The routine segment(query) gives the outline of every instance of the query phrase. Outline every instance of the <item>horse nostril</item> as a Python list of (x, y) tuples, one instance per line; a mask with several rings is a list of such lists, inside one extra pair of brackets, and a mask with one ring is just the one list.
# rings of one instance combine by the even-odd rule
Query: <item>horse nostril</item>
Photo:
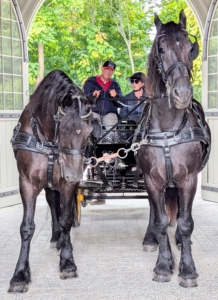
[(176, 87), (175, 89), (174, 87), (173, 92), (174, 96), (178, 98), (179, 98), (179, 94)]

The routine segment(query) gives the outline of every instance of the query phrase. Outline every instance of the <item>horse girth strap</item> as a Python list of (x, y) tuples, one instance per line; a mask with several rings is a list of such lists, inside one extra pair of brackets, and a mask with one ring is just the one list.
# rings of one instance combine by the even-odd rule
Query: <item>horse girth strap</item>
[(41, 141), (39, 142), (35, 136), (23, 132), (19, 132), (16, 137), (14, 141), (12, 142), (12, 146), (14, 150), (20, 149), (38, 153), (49, 155), (50, 154), (54, 154), (58, 155), (59, 153), (59, 149), (57, 144), (51, 142), (45, 141)]
[[(170, 153), (170, 147), (174, 145), (190, 142), (199, 141), (197, 142), (202, 142), (207, 145), (207, 138), (202, 128), (196, 127), (190, 127), (186, 129), (184, 129), (178, 134), (180, 135), (175, 135), (176, 132), (165, 132), (153, 133), (147, 134), (147, 135), (143, 141), (142, 139), (142, 146), (144, 140), (144, 145), (148, 145), (156, 147), (162, 147), (164, 151), (164, 154), (166, 166), (166, 170), (168, 185), (169, 187), (174, 188), (173, 177), (172, 165)], [(202, 164), (202, 168), (204, 167), (208, 158), (209, 154), (208, 156), (207, 154)]]
[(50, 154), (59, 155), (60, 152), (67, 154), (76, 154), (74, 155), (80, 154), (84, 154), (86, 149), (85, 147), (81, 149), (73, 149), (63, 148), (59, 146), (59, 144), (47, 141), (42, 141), (41, 139), (39, 143), (34, 135), (31, 135), (23, 132), (19, 132), (21, 133), (18, 133), (15, 139), (12, 143), (12, 144), (13, 149), (21, 149), (38, 153), (50, 155)]
[(206, 143), (205, 137), (204, 133), (202, 129), (198, 127), (189, 127), (185, 129), (184, 129), (177, 135), (176, 136), (176, 132), (165, 132), (153, 133), (147, 134), (144, 140), (146, 145), (152, 145), (150, 146), (160, 147), (171, 146), (183, 143), (198, 141), (200, 141), (204, 143)]
[(84, 154), (86, 149), (85, 147), (81, 149), (72, 149), (64, 148), (60, 147), (58, 143), (51, 142), (47, 141), (38, 140), (34, 135), (26, 134), (28, 133), (18, 132), (20, 133), (16, 133), (16, 137), (12, 140), (12, 146), (14, 150), (20, 149), (29, 151), (37, 153), (44, 154), (48, 155), (48, 162), (47, 177), (48, 187), (54, 190), (53, 185), (53, 179), (54, 163), (55, 161), (58, 157), (60, 153), (63, 153), (73, 155), (73, 154), (78, 155), (78, 154), (82, 155)]

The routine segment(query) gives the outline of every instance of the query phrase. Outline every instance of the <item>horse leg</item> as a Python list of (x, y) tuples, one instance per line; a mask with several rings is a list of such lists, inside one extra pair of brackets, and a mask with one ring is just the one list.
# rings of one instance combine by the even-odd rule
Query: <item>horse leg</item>
[(150, 173), (153, 176), (145, 176), (146, 184), (150, 201), (152, 204), (154, 212), (154, 224), (157, 242), (159, 246), (159, 252), (158, 257), (154, 271), (154, 275), (153, 280), (159, 282), (167, 282), (171, 280), (171, 276), (173, 273), (174, 261), (171, 249), (167, 232), (168, 228), (168, 219), (166, 215), (165, 206), (165, 202), (164, 185), (157, 185), (157, 182), (161, 182), (162, 179), (156, 168), (153, 168)]
[(60, 193), (57, 191), (49, 189), (51, 188), (46, 187), (45, 190), (46, 194), (45, 194), (47, 202), (50, 208), (52, 220), (52, 236), (50, 241), (51, 245), (50, 243), (51, 248), (55, 248), (60, 237), (61, 233), (61, 229), (59, 224), (60, 210), (61, 212), (60, 205)]
[(21, 182), (20, 179), (20, 192), (23, 204), (24, 211), (23, 218), (20, 228), (21, 242), (21, 248), (19, 258), (15, 270), (14, 274), (10, 282), (10, 286), (7, 292), (28, 292), (28, 285), (31, 280), (31, 275), (30, 270), (29, 259), (30, 243), (35, 230), (34, 216), (35, 212), (36, 199), (40, 191), (34, 189), (31, 183), (26, 180)]
[(72, 217), (73, 205), (75, 205), (73, 202), (73, 198), (76, 191), (76, 185), (71, 183), (72, 184), (68, 184), (69, 189), (66, 188), (67, 184), (65, 184), (64, 188), (61, 192), (61, 214), (59, 219), (59, 223), (61, 228), (61, 236), (57, 245), (58, 250), (62, 249), (61, 250), (60, 255), (60, 263), (59, 267), (60, 271), (60, 278), (63, 279), (78, 277), (76, 272), (77, 268), (74, 262), (73, 255), (73, 249), (70, 236), (70, 232), (72, 225), (73, 219)]
[[(194, 227), (194, 223), (191, 212), (192, 210), (192, 205), (197, 186), (197, 175), (196, 179), (192, 178), (194, 180), (189, 179), (186, 183), (181, 189), (180, 194), (180, 215), (178, 221), (178, 230), (181, 240), (182, 244), (181, 249), (181, 258), (179, 268), (180, 286), (185, 287), (197, 287), (197, 279), (198, 275), (196, 272), (195, 265), (192, 257), (191, 248), (191, 235), (193, 231)], [(194, 182), (190, 185), (190, 181)]]
[(147, 252), (155, 252), (157, 249), (157, 245), (158, 245), (155, 232), (155, 217), (153, 203), (149, 200), (150, 207), (150, 211), (149, 222), (145, 236), (143, 242), (143, 250)]

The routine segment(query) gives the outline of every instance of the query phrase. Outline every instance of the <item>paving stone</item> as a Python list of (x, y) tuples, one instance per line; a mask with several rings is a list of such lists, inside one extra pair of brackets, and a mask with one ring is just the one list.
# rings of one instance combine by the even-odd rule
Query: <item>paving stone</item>
[(71, 235), (74, 251), (75, 262), (78, 268), (79, 277), (61, 281), (58, 268), (59, 264), (59, 251), (50, 248), (51, 228), (51, 220), (47, 205), (42, 195), (37, 203), (35, 219), (36, 227), (35, 233), (31, 243), (30, 258), (30, 263), (32, 275), (32, 282), (27, 293), (15, 295), (8, 294), (7, 290), (20, 252), (20, 238), (19, 229), (23, 214), (22, 205), (18, 205), (6, 208), (0, 210), (1, 229), (0, 246), (1, 251), (0, 270), (0, 300), (23, 300), (27, 299), (34, 300), (66, 300), (71, 299), (90, 300), (155, 300), (159, 299), (168, 300), (218, 300), (218, 204), (201, 200), (198, 193), (195, 199), (193, 207), (193, 216), (195, 227), (192, 237), (192, 252), (199, 275), (198, 288), (186, 289), (179, 286), (178, 269), (181, 253), (176, 247), (174, 241), (175, 226), (168, 231), (176, 264), (170, 283), (160, 284), (152, 281), (153, 271), (157, 258), (158, 252), (150, 253), (144, 252), (142, 248), (142, 241), (145, 234), (149, 218), (149, 206), (147, 200), (107, 200), (107, 204), (100, 206), (88, 206), (82, 209), (82, 221), (80, 227), (72, 229)]

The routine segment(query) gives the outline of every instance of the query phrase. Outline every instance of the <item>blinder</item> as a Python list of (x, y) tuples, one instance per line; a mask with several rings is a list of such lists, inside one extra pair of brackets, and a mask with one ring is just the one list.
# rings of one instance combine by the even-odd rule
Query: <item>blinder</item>
[(194, 37), (195, 41), (192, 43), (192, 47), (190, 51), (192, 60), (194, 60), (198, 57), (199, 53), (199, 46), (196, 36), (189, 34), (187, 35)]

